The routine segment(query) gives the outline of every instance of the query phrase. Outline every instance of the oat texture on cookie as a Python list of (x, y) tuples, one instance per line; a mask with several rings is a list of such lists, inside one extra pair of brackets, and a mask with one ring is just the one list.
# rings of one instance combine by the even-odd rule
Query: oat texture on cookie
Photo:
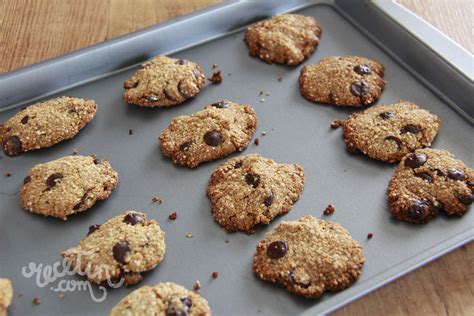
[(28, 173), (23, 182), (20, 192), (20, 201), (22, 208), (34, 213), (66, 219), (70, 215), (84, 211), (92, 207), (97, 201), (106, 199), (116, 187), (118, 182), (118, 174), (106, 160), (100, 160), (91, 156), (68, 156), (49, 162), (34, 166)]
[(295, 221), (281, 222), (272, 232), (268, 233), (264, 239), (258, 243), (253, 262), (253, 270), (260, 279), (283, 285), (289, 292), (309, 298), (317, 298), (327, 291), (333, 292), (348, 288), (361, 274), (361, 268), (365, 261), (362, 248), (340, 224), (329, 222), (307, 215)]
[(227, 100), (221, 100), (214, 103), (207, 105), (203, 110), (187, 116), (179, 116), (173, 119), (170, 124), (161, 134), (159, 138), (161, 150), (165, 156), (171, 157), (174, 163), (191, 168), (197, 167), (201, 163), (218, 159), (229, 155), (234, 152), (243, 150), (247, 147), (254, 132), (257, 126), (257, 117), (253, 108), (249, 105), (243, 105)]
[(449, 215), (461, 216), (467, 212), (474, 199), (474, 170), (467, 166), (447, 151), (434, 149), (421, 149), (409, 154), (402, 159), (389, 184), (387, 193), (390, 210), (394, 217), (402, 221), (414, 223), (426, 223), (441, 211)]
[(362, 112), (351, 114), (348, 119), (340, 123), (343, 130), (344, 138), (348, 149), (353, 152), (362, 152), (372, 158), (392, 163), (398, 161), (407, 154), (421, 148), (429, 147), (434, 139), (440, 127), (441, 122), (439, 117), (419, 107), (413, 103), (404, 101), (399, 103), (387, 105), (374, 106)]
[(312, 54), (318, 45), (321, 34), (321, 28), (313, 17), (294, 14), (282, 14), (267, 20), (259, 22), (249, 27), (245, 33), (245, 41), (249, 48), (250, 56), (258, 57), (270, 64), (274, 63), (291, 65), (291, 66), (300, 64)]
[(0, 278), (0, 316), (7, 316), (8, 312), (8, 308), (11, 304), (13, 299), (13, 289), (12, 284), (10, 280), (5, 278)]
[(62, 141), (73, 137), (88, 123), (94, 118), (96, 111), (96, 105), (95, 101), (71, 97), (61, 97), (34, 104), (25, 108), (0, 125), (0, 142), (5, 153), (10, 156), (15, 156), (23, 152), (49, 147), (54, 145)]
[(213, 218), (227, 231), (242, 231), (249, 234), (254, 232), (254, 227), (259, 224), (268, 224), (277, 216), (289, 212), (295, 202), (299, 199), (305, 183), (304, 170), (300, 165), (279, 163), (256, 154), (230, 159), (215, 170), (211, 176), (208, 187), (208, 195), (211, 201)]
[(124, 87), (125, 91), (123, 95), (125, 101), (132, 104), (147, 107), (168, 107), (182, 103), (198, 94), (202, 89), (205, 83), (206, 79), (201, 69), (198, 64), (188, 60), (182, 59), (176, 59), (165, 56), (158, 56), (141, 65), (140, 69), (129, 79), (124, 82)]
[(121, 300), (111, 311), (110, 316), (147, 315), (172, 316), (210, 316), (211, 312), (207, 300), (195, 292), (187, 290), (183, 286), (170, 282), (160, 283), (154, 286), (144, 286), (134, 291)]
[(85, 273), (88, 280), (94, 283), (100, 284), (104, 282), (115, 283), (123, 279), (126, 285), (135, 284), (143, 279), (141, 273), (155, 268), (163, 259), (165, 252), (165, 234), (156, 221), (147, 219), (146, 214), (131, 210), (123, 213), (108, 220), (102, 225), (98, 224), (90, 226), (87, 234), (78, 245), (62, 252), (64, 259), (70, 262), (75, 271)]
[(379, 99), (386, 83), (383, 79), (384, 73), (384, 66), (379, 62), (362, 57), (354, 56), (332, 56), (323, 59), (312, 65), (303, 67), (300, 74), (299, 83), (301, 93), (306, 99), (320, 103), (342, 106), (358, 107), (371, 104)]

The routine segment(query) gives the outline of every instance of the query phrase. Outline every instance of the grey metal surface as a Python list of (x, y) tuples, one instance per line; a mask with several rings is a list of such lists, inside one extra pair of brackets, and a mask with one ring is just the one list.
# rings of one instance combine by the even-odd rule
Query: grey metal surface
[[(171, 54), (177, 57), (191, 59), (199, 63), (207, 75), (211, 74), (212, 64), (219, 64), (225, 79), (221, 85), (209, 85), (197, 97), (182, 105), (169, 109), (147, 109), (125, 104), (122, 100), (122, 82), (135, 71), (133, 67), (58, 93), (95, 99), (99, 106), (96, 118), (75, 138), (50, 148), (11, 158), (1, 154), (0, 173), (12, 172), (11, 178), (0, 178), (0, 275), (12, 278), (17, 293), (24, 293), (21, 297), (15, 296), (10, 315), (104, 315), (123, 297), (140, 286), (165, 281), (173, 281), (191, 288), (195, 280), (201, 280), (203, 294), (208, 300), (215, 315), (312, 315), (332, 310), (448, 251), (472, 239), (474, 216), (472, 210), (460, 219), (441, 216), (424, 226), (409, 225), (392, 220), (387, 209), (385, 193), (387, 184), (396, 166), (374, 161), (362, 156), (352, 156), (346, 152), (340, 130), (331, 130), (328, 125), (336, 118), (342, 119), (354, 111), (311, 103), (300, 96), (297, 80), (301, 66), (294, 68), (267, 64), (249, 56), (241, 31)], [(193, 170), (177, 167), (161, 154), (156, 138), (174, 116), (198, 112), (205, 104), (224, 98), (254, 105), (260, 120), (260, 125), (255, 134), (261, 141), (259, 146), (251, 145), (241, 155), (255, 152), (282, 162), (298, 162), (306, 169), (307, 184), (301, 198), (290, 213), (273, 221), (269, 226), (259, 228), (251, 237), (241, 233), (227, 234), (214, 221), (210, 213), (210, 205), (205, 193), (210, 173), (226, 159), (205, 164)], [(164, 261), (137, 286), (110, 290), (105, 302), (95, 303), (85, 291), (67, 292), (62, 300), (49, 286), (58, 286), (59, 280), (44, 288), (39, 288), (34, 279), (22, 277), (21, 268), (31, 262), (50, 264), (60, 260), (59, 252), (74, 245), (86, 234), (89, 225), (100, 223), (126, 209), (145, 211), (152, 218), (157, 219), (166, 233), (167, 252)], [(362, 277), (348, 290), (334, 294), (327, 294), (315, 301), (299, 298), (278, 287), (257, 279), (251, 271), (252, 256), (259, 240), (282, 220), (293, 220), (307, 214), (320, 216), (327, 203), (335, 204), (337, 211), (329, 219), (342, 224), (363, 245), (366, 258)], [(432, 146), (450, 151), (472, 167), (474, 161), (471, 148), (472, 128), (466, 120), (397, 61), (347, 21), (333, 5), (315, 4), (297, 12), (315, 17), (323, 27), (322, 42), (305, 65), (331, 55), (361, 55), (379, 60), (385, 64), (387, 85), (379, 103), (390, 103), (401, 99), (410, 100), (439, 115), (444, 125)], [(17, 192), (26, 173), (33, 165), (71, 154), (75, 146), (81, 154), (95, 154), (110, 161), (120, 174), (120, 185), (110, 197), (85, 213), (73, 216), (66, 222), (30, 214), (20, 209)], [(30, 85), (24, 84), (15, 88), (15, 103), (22, 103), (25, 98), (32, 98)], [(168, 50), (158, 44), (143, 51), (143, 58), (176, 49), (178, 44)], [(2, 89), (0, 99), (4, 107), (13, 94)], [(0, 112), (0, 122), (14, 114), (14, 109)], [(160, 195), (164, 201), (161, 205), (150, 204), (153, 195)], [(178, 211), (178, 219), (172, 223), (166, 219), (171, 211)], [(31, 302), (34, 297), (41, 297), (42, 305), (34, 306)], [(262, 90), (270, 93), (261, 104), (259, 94)], [(213, 280), (209, 275), (214, 271), (220, 271), (219, 279)], [(0, 86), (9, 83), (11, 77), (1, 77)], [(275, 13), (279, 10), (264, 8), (262, 12)], [(63, 277), (64, 280), (83, 280), (79, 277)], [(375, 237), (367, 242), (366, 237), (370, 231)], [(189, 231), (195, 236), (191, 239), (184, 237)], [(134, 129), (134, 135), (128, 135), (128, 129)], [(252, 11), (246, 11), (248, 20)]]

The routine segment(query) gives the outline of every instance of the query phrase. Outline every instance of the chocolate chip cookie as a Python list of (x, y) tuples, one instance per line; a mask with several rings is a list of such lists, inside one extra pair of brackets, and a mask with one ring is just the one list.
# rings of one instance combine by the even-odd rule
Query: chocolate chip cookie
[(161, 134), (159, 138), (161, 149), (164, 155), (172, 158), (174, 163), (191, 168), (197, 167), (201, 163), (218, 159), (227, 156), (236, 151), (242, 151), (247, 147), (258, 123), (255, 111), (250, 105), (241, 105), (231, 101), (225, 100), (221, 100), (212, 104), (208, 105), (202, 110), (191, 115), (187, 116), (179, 116), (173, 119), (170, 124)]
[(381, 63), (363, 57), (351, 56), (340, 57), (336, 56), (332, 56), (322, 59), (318, 63), (308, 66), (304, 66), (301, 71), (299, 81), (301, 94), (309, 100), (321, 103), (342, 106), (358, 107), (371, 104), (378, 100), (385, 85), (385, 81), (382, 79), (384, 74), (384, 67)]
[(320, 41), (321, 28), (314, 18), (295, 14), (283, 14), (264, 21), (259, 22), (249, 27), (245, 34), (245, 41), (249, 48), (250, 56), (258, 57), (270, 64), (274, 62), (281, 64), (296, 65), (301, 63), (311, 55)]
[(103, 200), (107, 198), (115, 188), (118, 182), (118, 174), (110, 165), (106, 160), (101, 161), (95, 157), (89, 156), (68, 156), (50, 162), (34, 166), (28, 173), (23, 182), (20, 192), (20, 200), (22, 208), (34, 213), (61, 218), (66, 220), (67, 216), (84, 211), (90, 208), (99, 200)]
[(95, 101), (71, 97), (61, 97), (32, 105), (20, 111), (0, 126), (0, 142), (6, 154), (10, 156), (15, 156), (23, 152), (49, 147), (62, 141), (73, 137), (88, 123), (93, 119), (96, 112), (96, 105)]
[(294, 221), (282, 222), (272, 232), (268, 233), (264, 239), (258, 243), (253, 263), (253, 269), (259, 278), (284, 286), (292, 293), (309, 298), (317, 298), (327, 291), (338, 291), (348, 288), (361, 274), (361, 268), (365, 261), (362, 248), (341, 225), (312, 217), (308, 215)]
[(110, 285), (117, 284), (122, 278), (126, 285), (135, 284), (143, 279), (141, 273), (155, 268), (163, 259), (165, 252), (165, 234), (155, 220), (148, 220), (146, 214), (130, 210), (108, 220), (103, 224), (90, 226), (86, 237), (81, 240), (80, 244), (63, 252), (62, 255), (66, 261), (70, 262), (75, 271), (85, 275), (90, 282), (98, 284), (106, 282)]
[(5, 278), (0, 278), (0, 316), (7, 316), (7, 311), (9, 306), (11, 305), (13, 297), (13, 288), (10, 280)]
[(249, 234), (254, 233), (254, 227), (258, 224), (267, 224), (277, 216), (289, 212), (295, 202), (300, 198), (305, 182), (304, 169), (297, 164), (280, 164), (256, 154), (231, 159), (217, 168), (211, 176), (208, 188), (208, 195), (211, 199), (212, 213), (217, 222), (228, 232), (240, 230)]
[(198, 94), (202, 90), (206, 79), (199, 65), (188, 60), (182, 59), (176, 59), (165, 56), (158, 56), (141, 65), (140, 69), (129, 79), (124, 82), (124, 87), (125, 91), (123, 95), (125, 101), (132, 104), (148, 107), (168, 107), (182, 103)]
[(119, 302), (111, 311), (110, 316), (141, 315), (176, 316), (211, 316), (211, 311), (206, 300), (195, 292), (189, 291), (182, 286), (171, 282), (160, 283), (152, 287), (148, 286), (144, 286), (134, 291)]
[(453, 155), (446, 151), (433, 149), (420, 149), (407, 155), (402, 159), (389, 184), (387, 193), (390, 210), (394, 217), (402, 221), (414, 223), (425, 223), (442, 211), (449, 215), (461, 216), (466, 213), (474, 198), (474, 170), (468, 167), (461, 161), (456, 159)]
[(410, 102), (401, 102), (396, 104), (375, 106), (361, 112), (350, 115), (347, 120), (341, 123), (346, 144), (349, 150), (353, 152), (362, 152), (372, 158), (392, 163), (398, 161), (407, 154), (417, 149), (430, 146), (440, 127), (441, 123), (439, 117), (425, 110)]

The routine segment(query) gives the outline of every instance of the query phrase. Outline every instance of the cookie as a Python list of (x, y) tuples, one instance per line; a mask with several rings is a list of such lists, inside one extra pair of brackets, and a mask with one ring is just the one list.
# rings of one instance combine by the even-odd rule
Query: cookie
[(275, 63), (291, 65), (296, 65), (301, 63), (311, 55), (320, 41), (321, 28), (314, 18), (295, 14), (283, 14), (264, 21), (259, 22), (249, 27), (245, 34), (245, 41), (249, 48), (250, 56), (258, 57), (270, 64)]
[(32, 105), (20, 111), (0, 126), (0, 142), (6, 154), (10, 156), (15, 156), (23, 152), (49, 147), (54, 145), (62, 141), (73, 137), (88, 123), (94, 118), (96, 111), (96, 105), (95, 101), (70, 97), (60, 97)]
[(413, 223), (425, 223), (442, 211), (451, 216), (455, 215), (460, 216), (467, 212), (474, 199), (474, 170), (468, 167), (461, 161), (456, 159), (453, 155), (446, 151), (433, 149), (421, 149), (409, 154), (402, 159), (389, 184), (387, 193), (390, 210), (394, 217), (402, 221)]
[(346, 144), (348, 149), (353, 152), (361, 152), (372, 158), (392, 163), (398, 161), (406, 155), (414, 150), (430, 146), (440, 127), (441, 123), (439, 117), (425, 110), (410, 102), (401, 102), (396, 104), (375, 106), (361, 112), (350, 115), (347, 120), (341, 123)]
[(141, 273), (155, 268), (163, 259), (165, 252), (165, 234), (155, 220), (148, 220), (146, 214), (130, 210), (108, 220), (103, 224), (90, 226), (87, 236), (81, 240), (80, 244), (63, 252), (62, 255), (66, 261), (70, 262), (75, 271), (82, 272), (90, 282), (98, 284), (105, 282), (112, 284), (119, 282), (122, 278), (127, 286), (143, 280)]
[(197, 167), (201, 163), (218, 159), (227, 156), (236, 151), (242, 151), (247, 147), (254, 132), (257, 126), (258, 121), (254, 109), (249, 105), (241, 105), (231, 101), (226, 100), (222, 100), (215, 103), (208, 105), (202, 110), (191, 115), (187, 116), (179, 116), (173, 119), (170, 124), (161, 134), (159, 138), (161, 149), (164, 155), (172, 158), (174, 163), (191, 168)]
[(361, 274), (361, 268), (365, 261), (362, 248), (340, 224), (329, 222), (307, 215), (295, 221), (283, 221), (258, 244), (253, 262), (253, 270), (260, 279), (283, 285), (289, 292), (309, 298), (317, 298), (327, 291), (338, 291), (348, 288)]
[(180, 285), (170, 282), (166, 282), (151, 286), (146, 285), (134, 291), (122, 299), (110, 312), (110, 316), (126, 316), (132, 315), (137, 316), (146, 315), (169, 316), (210, 316), (211, 312), (207, 300), (197, 293), (189, 291)]
[(0, 278), (0, 316), (7, 316), (7, 310), (10, 305), (11, 305), (13, 297), (13, 288), (10, 280), (5, 278)]
[(123, 95), (125, 101), (132, 104), (148, 107), (168, 107), (182, 103), (198, 94), (202, 89), (206, 80), (199, 65), (188, 60), (180, 59), (176, 59), (164, 56), (158, 56), (141, 65), (140, 69), (129, 79), (124, 82), (124, 87), (125, 91)]
[(301, 93), (306, 99), (320, 103), (342, 106), (358, 107), (371, 104), (378, 100), (385, 85), (385, 81), (382, 79), (384, 74), (384, 66), (380, 63), (363, 57), (351, 56), (340, 57), (336, 56), (332, 56), (322, 59), (318, 63), (308, 66), (304, 66), (301, 71), (299, 79)]
[(20, 192), (20, 200), (22, 208), (33, 213), (60, 218), (66, 220), (67, 216), (84, 211), (92, 207), (97, 201), (106, 199), (116, 187), (118, 182), (118, 174), (110, 165), (106, 160), (100, 161), (94, 157), (90, 156), (68, 156), (49, 162), (34, 166), (28, 173), (23, 182)]
[(280, 164), (256, 154), (230, 159), (215, 170), (211, 176), (208, 187), (208, 195), (211, 201), (213, 218), (228, 232), (240, 230), (249, 234), (254, 232), (254, 227), (258, 224), (268, 224), (277, 216), (289, 212), (295, 202), (300, 198), (305, 182), (304, 169), (297, 164)]

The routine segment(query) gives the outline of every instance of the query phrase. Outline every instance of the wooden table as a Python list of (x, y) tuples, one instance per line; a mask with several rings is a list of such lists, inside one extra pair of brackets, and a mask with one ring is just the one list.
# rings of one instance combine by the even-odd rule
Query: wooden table
[[(9, 71), (130, 32), (182, 15), (218, 2), (218, 0), (100, 0), (38, 0), (34, 1), (20, 0), (0, 0), (0, 73)], [(397, 314), (452, 315), (474, 315), (474, 242), (453, 252), (337, 311), (334, 315), (393, 315)], [(473, 52), (472, 33), (472, 0), (399, 0), (397, 1), (439, 28), (464, 47)]]

